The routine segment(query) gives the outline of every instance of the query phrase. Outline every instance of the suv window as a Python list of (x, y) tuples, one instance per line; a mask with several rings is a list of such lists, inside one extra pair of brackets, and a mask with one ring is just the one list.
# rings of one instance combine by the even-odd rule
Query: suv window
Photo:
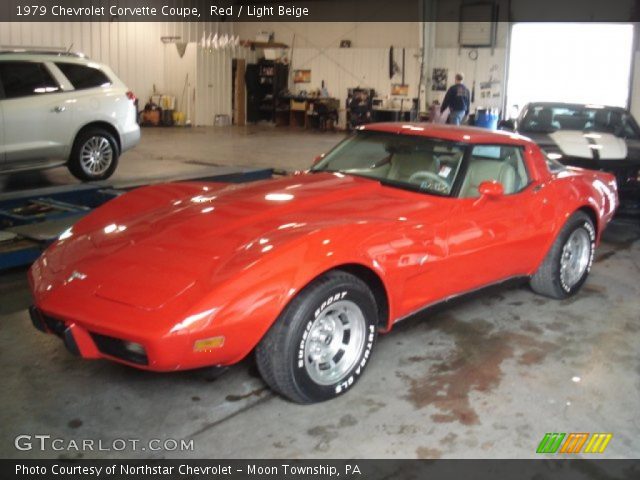
[(56, 63), (57, 66), (67, 78), (76, 90), (110, 86), (112, 82), (100, 69), (84, 65), (72, 63)]
[(0, 62), (0, 80), (3, 83), (5, 98), (8, 99), (56, 92), (60, 91), (60, 87), (43, 63), (16, 61), (7, 61), (5, 62)]
[(505, 194), (511, 194), (519, 192), (527, 186), (529, 179), (523, 157), (522, 151), (520, 147), (500, 145), (478, 145), (473, 147), (459, 197), (466, 198), (474, 198), (479, 197), (478, 187), (482, 182), (495, 180), (502, 184)]

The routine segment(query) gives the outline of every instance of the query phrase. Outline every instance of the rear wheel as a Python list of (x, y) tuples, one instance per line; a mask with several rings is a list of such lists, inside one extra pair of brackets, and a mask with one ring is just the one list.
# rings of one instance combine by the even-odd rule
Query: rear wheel
[(272, 389), (298, 403), (313, 403), (330, 399), (344, 393), (353, 386), (362, 374), (367, 364), (376, 338), (377, 308), (373, 295), (365, 283), (353, 275), (338, 270), (322, 276), (307, 287), (292, 301), (256, 348), (256, 356), (259, 372)]
[(79, 133), (74, 143), (68, 165), (69, 170), (75, 177), (85, 181), (101, 180), (109, 178), (113, 173), (117, 166), (119, 154), (118, 146), (112, 135), (104, 129), (96, 128), (91, 128)]
[(574, 295), (585, 282), (592, 265), (595, 247), (595, 229), (592, 221), (589, 216), (582, 212), (578, 212), (570, 217), (560, 232), (547, 256), (537, 271), (531, 279), (530, 283), (533, 290), (537, 293), (554, 298), (561, 299)]

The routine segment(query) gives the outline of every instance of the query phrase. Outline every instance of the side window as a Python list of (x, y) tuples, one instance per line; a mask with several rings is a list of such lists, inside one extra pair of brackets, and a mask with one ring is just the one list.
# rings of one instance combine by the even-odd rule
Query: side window
[(45, 64), (34, 62), (8, 61), (10, 62), (0, 62), (0, 79), (2, 82), (6, 99), (16, 98), (56, 92), (60, 91), (60, 87), (44, 65)]
[(524, 161), (522, 149), (519, 147), (499, 145), (480, 145), (473, 147), (461, 189), (460, 198), (474, 198), (479, 197), (478, 187), (484, 181), (497, 181), (502, 184), (505, 194), (514, 194), (524, 189), (529, 182), (529, 178)]
[(112, 82), (100, 69), (84, 65), (69, 63), (56, 63), (57, 66), (67, 78), (76, 90), (100, 87), (110, 86)]
[(620, 129), (620, 133), (621, 134), (617, 135), (627, 139), (638, 139), (640, 136), (637, 126), (631, 115), (627, 114), (623, 114), (621, 121), (622, 125)]

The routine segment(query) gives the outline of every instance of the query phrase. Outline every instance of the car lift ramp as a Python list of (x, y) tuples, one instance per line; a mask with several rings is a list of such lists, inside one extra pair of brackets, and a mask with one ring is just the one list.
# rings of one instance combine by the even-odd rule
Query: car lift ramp
[(168, 178), (159, 176), (123, 182), (98, 182), (75, 185), (53, 187), (5, 193), (0, 193), (0, 271), (11, 268), (29, 265), (36, 260), (47, 246), (57, 239), (59, 235), (95, 208), (114, 198), (135, 188), (153, 184), (182, 181), (241, 183), (271, 178), (274, 169), (260, 169), (225, 167), (212, 167), (210, 172)]

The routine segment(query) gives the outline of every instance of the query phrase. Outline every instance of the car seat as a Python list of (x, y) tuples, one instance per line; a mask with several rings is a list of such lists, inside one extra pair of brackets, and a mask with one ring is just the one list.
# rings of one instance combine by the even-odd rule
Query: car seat
[(516, 173), (514, 167), (505, 161), (487, 160), (473, 159), (469, 165), (461, 189), (460, 198), (475, 198), (480, 196), (478, 188), (482, 182), (495, 180), (501, 183), (505, 194), (515, 193), (516, 189)]
[(409, 178), (416, 173), (426, 171), (436, 173), (439, 171), (440, 163), (430, 152), (424, 151), (412, 151), (410, 152), (398, 152), (393, 155), (391, 159), (391, 166), (387, 175), (387, 179), (397, 181), (408, 182)]

